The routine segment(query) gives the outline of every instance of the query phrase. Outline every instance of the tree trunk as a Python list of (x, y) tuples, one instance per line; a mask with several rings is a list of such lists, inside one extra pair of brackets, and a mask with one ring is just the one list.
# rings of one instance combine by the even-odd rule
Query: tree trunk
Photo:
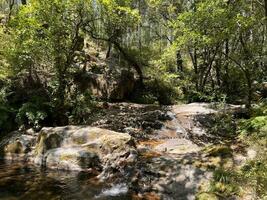
[(182, 57), (180, 51), (177, 51), (176, 57), (177, 69), (179, 71), (183, 72), (183, 62)]
[(109, 41), (108, 45), (108, 49), (106, 55), (106, 59), (108, 59), (110, 57), (112, 48), (112, 45)]
[(127, 51), (122, 48), (118, 42), (113, 42), (114, 45), (119, 51), (123, 56), (125, 59), (129, 64), (129, 65), (133, 66), (138, 74), (139, 78), (139, 81), (142, 86), (143, 84), (143, 74), (140, 66), (137, 62), (132, 56), (127, 53)]
[(11, 19), (12, 11), (15, 4), (15, 2), (16, 1), (12, 0), (9, 2), (9, 11), (8, 15), (7, 22)]
[(247, 97), (246, 108), (250, 109), (251, 108), (252, 100), (253, 91), (252, 84), (251, 76), (250, 72), (247, 71), (245, 75), (247, 84)]
[(265, 15), (267, 21), (267, 0), (264, 1)]
[(196, 90), (199, 91), (199, 79), (198, 81), (199, 77), (198, 63), (197, 52), (195, 48), (194, 51), (195, 52), (191, 52), (190, 48), (189, 50), (189, 54), (193, 65), (194, 71), (194, 78)]
[(218, 62), (216, 62), (215, 66), (216, 78), (216, 82), (219, 87), (221, 87), (221, 64)]
[(229, 39), (226, 39), (225, 44), (225, 58), (226, 62), (224, 67), (225, 71), (225, 74), (223, 82), (224, 82), (226, 90), (227, 92), (231, 91), (228, 89), (230, 88), (229, 85), (230, 78), (229, 75)]

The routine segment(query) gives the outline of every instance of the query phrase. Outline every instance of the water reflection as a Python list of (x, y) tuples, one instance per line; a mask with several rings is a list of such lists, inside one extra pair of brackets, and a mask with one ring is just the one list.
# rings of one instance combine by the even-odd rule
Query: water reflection
[(103, 191), (107, 191), (111, 186), (101, 184), (91, 175), (87, 173), (79, 172), (54, 171), (48, 170), (44, 170), (19, 163), (10, 163), (0, 160), (0, 200), (80, 200), (95, 199), (102, 200), (106, 199), (111, 200), (122, 200), (131, 199), (129, 192), (125, 191), (125, 188), (122, 188), (122, 192), (118, 191), (115, 197), (112, 192), (110, 196), (102, 195)]

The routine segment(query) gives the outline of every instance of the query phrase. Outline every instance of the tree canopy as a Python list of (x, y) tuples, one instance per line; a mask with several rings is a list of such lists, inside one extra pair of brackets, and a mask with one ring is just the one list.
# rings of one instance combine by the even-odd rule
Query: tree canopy
[[(71, 103), (78, 95), (85, 95), (77, 86), (77, 74), (87, 75), (93, 70), (92, 66), (98, 66), (105, 62), (110, 70), (114, 68), (119, 70), (125, 67), (134, 72), (139, 82), (127, 98), (131, 101), (151, 103), (170, 104), (179, 101), (225, 101), (231, 103), (244, 103), (249, 108), (252, 103), (264, 97), (259, 96), (260, 85), (266, 82), (267, 73), (266, 60), (266, 28), (266, 1), (260, 0), (233, 1), (229, 0), (195, 0), (191, 1), (155, 0), (32, 0), (26, 1), (2, 0), (0, 10), (0, 42), (1, 46), (0, 55), (0, 75), (5, 96), (14, 92), (15, 82), (10, 80), (26, 79), (31, 82), (30, 86), (37, 86), (26, 90), (32, 91), (31, 95), (19, 100), (11, 95), (3, 98), (11, 98), (13, 112), (17, 115), (21, 107), (30, 102), (35, 105), (34, 95), (40, 96), (39, 90), (45, 93), (40, 101), (58, 113), (64, 113), (67, 117), (75, 105)], [(91, 102), (95, 97), (90, 94), (85, 102)], [(93, 92), (88, 89), (88, 94)]]

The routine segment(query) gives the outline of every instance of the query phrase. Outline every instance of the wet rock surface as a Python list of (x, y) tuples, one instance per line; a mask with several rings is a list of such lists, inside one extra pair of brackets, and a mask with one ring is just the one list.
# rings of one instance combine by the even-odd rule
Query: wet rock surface
[[(66, 127), (44, 128), (34, 136), (25, 133), (14, 138), (5, 147), (5, 158), (11, 160), (20, 160), (42, 166), (46, 168), (67, 170), (86, 171), (91, 171), (95, 170), (99, 172), (102, 179), (110, 178), (103, 175), (109, 173), (113, 168), (117, 168), (123, 172), (124, 168), (127, 164), (136, 162), (136, 155), (135, 144), (131, 136), (127, 134), (94, 127), (82, 126), (68, 126)], [(117, 175), (114, 171), (113, 176)]]
[(171, 108), (166, 106), (148, 105), (144, 105), (128, 103), (111, 103), (105, 105), (104, 108), (97, 112), (92, 114), (91, 118), (88, 120), (87, 124), (98, 127), (116, 131), (125, 133), (129, 133), (133, 138), (139, 139), (150, 138), (152, 133), (156, 129), (161, 129), (166, 121), (171, 119), (167, 112)]
[[(74, 126), (50, 128), (44, 128), (38, 133), (32, 133), (31, 131), (13, 139), (6, 147), (7, 157), (15, 159), (19, 157), (50, 168), (60, 169), (92, 171), (96, 170), (97, 179), (112, 182), (124, 190), (129, 189), (134, 195), (129, 199), (178, 199), (185, 200), (195, 199), (196, 195), (201, 184), (211, 178), (212, 172), (209, 170), (222, 163), (218, 155), (230, 157), (232, 153), (231, 147), (225, 146), (210, 148), (210, 146), (215, 145), (218, 139), (208, 131), (206, 124), (211, 122), (217, 111), (208, 104), (198, 103), (165, 107), (124, 103), (108, 104), (105, 109), (94, 115), (88, 123), (92, 126)], [(229, 163), (239, 162), (240, 158), (236, 157)], [(109, 192), (114, 193), (115, 189), (111, 188)]]

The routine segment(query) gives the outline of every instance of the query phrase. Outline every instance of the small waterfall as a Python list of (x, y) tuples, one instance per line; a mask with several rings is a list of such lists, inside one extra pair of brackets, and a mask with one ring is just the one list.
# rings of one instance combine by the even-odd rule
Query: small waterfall
[(175, 154), (182, 154), (191, 153), (199, 151), (199, 147), (190, 139), (190, 133), (189, 131), (191, 127), (192, 122), (191, 121), (186, 115), (176, 115), (176, 114), (172, 112), (168, 112), (167, 114), (168, 114), (171, 120), (165, 122), (165, 126), (159, 131), (157, 133), (155, 137), (155, 139), (161, 140), (160, 144), (155, 146), (154, 149), (157, 151), (170, 153)]
[(98, 195), (94, 198), (112, 197), (119, 196), (127, 193), (129, 189), (128, 188), (126, 184), (116, 184), (118, 185), (113, 185), (111, 188), (102, 190), (102, 192)]
[(184, 128), (176, 117), (176, 115), (172, 112), (168, 111), (167, 113), (171, 120), (167, 121), (160, 131), (159, 132), (159, 137), (167, 138), (171, 139), (178, 138), (183, 138), (188, 139), (188, 134), (185, 128)]

